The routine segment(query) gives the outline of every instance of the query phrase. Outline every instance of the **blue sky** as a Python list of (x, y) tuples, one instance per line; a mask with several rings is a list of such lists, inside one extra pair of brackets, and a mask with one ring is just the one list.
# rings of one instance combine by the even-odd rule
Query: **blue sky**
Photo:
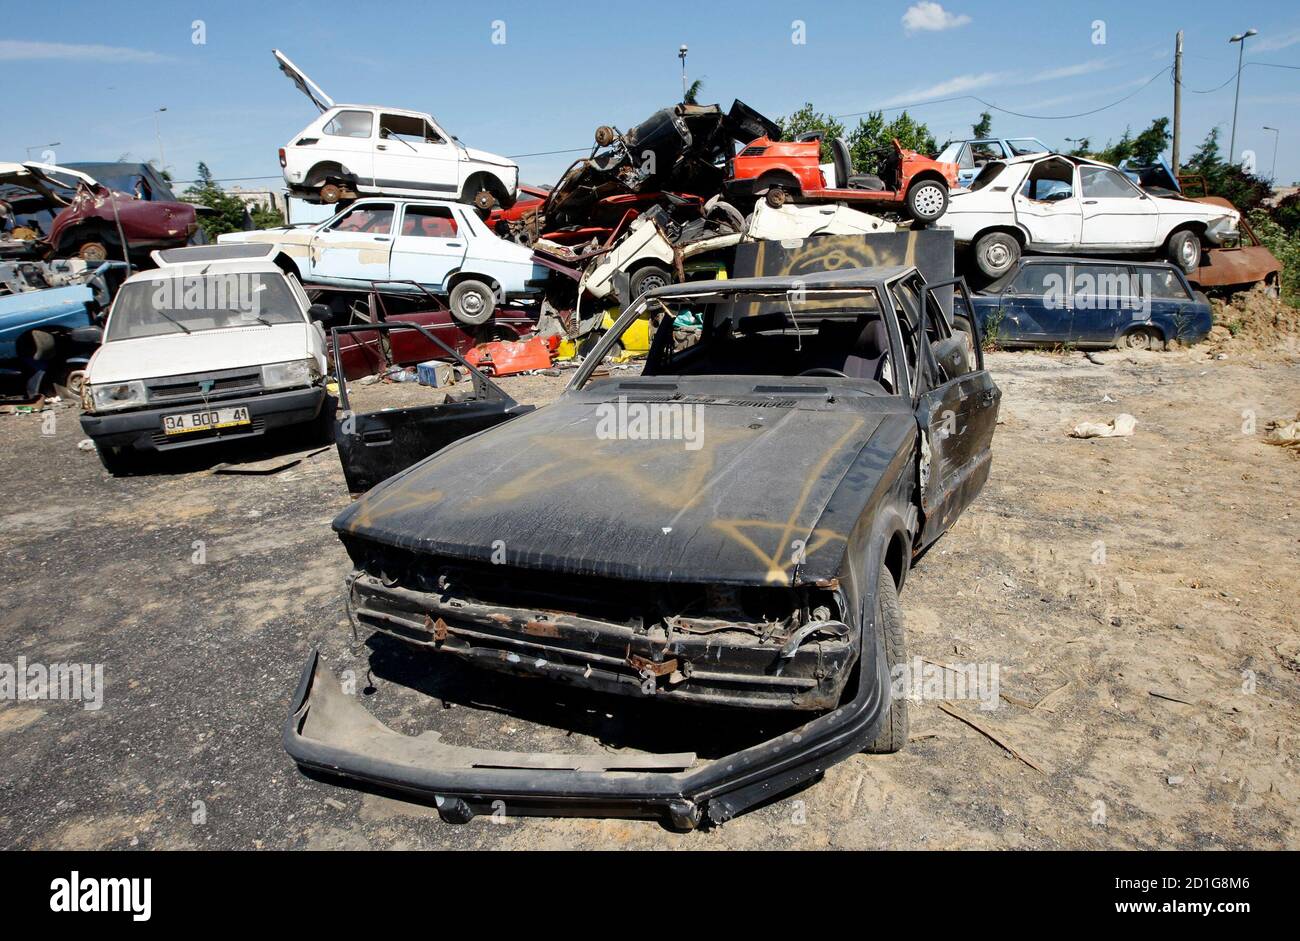
[[(118, 4), (0, 0), (4, 24), (0, 53), (8, 106), (1, 121), (4, 161), (35, 157), (52, 141), (57, 161), (159, 158), (153, 109), (168, 108), (158, 119), (167, 164), (177, 180), (193, 179), (195, 164), (204, 159), (218, 178), (274, 177), (245, 186), (277, 186), (277, 150), (316, 114), (312, 106), (276, 69), (270, 49), (280, 47), (336, 100), (424, 109), (468, 145), (509, 156), (590, 146), (593, 129), (604, 122), (625, 128), (680, 97), (679, 44), (689, 45), (688, 72), (705, 81), (701, 100), (728, 104), (736, 96), (775, 118), (810, 100), (820, 110), (840, 114), (971, 94), (1024, 114), (1050, 117), (1088, 111), (1132, 95), (1117, 107), (1070, 120), (1023, 119), (994, 111), (994, 131), (1007, 136), (1034, 135), (1059, 148), (1066, 138), (1090, 137), (1096, 145), (1172, 112), (1172, 85), (1167, 74), (1141, 86), (1172, 62), (1175, 30), (1185, 29), (1185, 88), (1219, 90), (1184, 94), (1184, 153), (1189, 155), (1212, 126), (1221, 125), (1225, 150), (1232, 118), (1236, 48), (1227, 38), (1250, 27), (1260, 31), (1246, 46), (1246, 61), (1300, 66), (1300, 7), (1292, 2), (1000, 2), (966, 0), (871, 2), (620, 3), (612, 0), (582, 4), (524, 3), (335, 3), (330, 0), (141, 2)], [(1237, 150), (1252, 149), (1265, 176), (1272, 168), (1274, 136), (1263, 124), (1280, 128), (1276, 176), (1284, 184), (1300, 177), (1300, 70), (1251, 65), (1243, 71)], [(971, 99), (912, 107), (940, 141), (967, 135), (983, 106)], [(520, 158), (523, 180), (552, 183), (577, 153)], [(494, 20), (505, 23), (505, 42), (493, 44)], [(193, 21), (202, 19), (206, 42), (195, 45)]]

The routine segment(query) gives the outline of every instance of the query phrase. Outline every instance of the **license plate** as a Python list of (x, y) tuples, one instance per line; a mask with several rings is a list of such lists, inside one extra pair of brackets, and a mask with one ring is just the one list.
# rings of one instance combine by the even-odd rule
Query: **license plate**
[(208, 409), (166, 415), (162, 417), (162, 426), (165, 434), (170, 435), (214, 430), (251, 424), (248, 407)]

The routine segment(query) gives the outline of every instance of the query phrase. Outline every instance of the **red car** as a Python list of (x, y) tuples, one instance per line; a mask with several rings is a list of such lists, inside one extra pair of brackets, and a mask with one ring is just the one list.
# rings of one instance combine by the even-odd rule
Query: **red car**
[(510, 238), (510, 223), (520, 221), (528, 212), (541, 208), (550, 193), (551, 189), (527, 184), (519, 184), (517, 200), (508, 208), (497, 207), (490, 212), (486, 219), (486, 224), (491, 231), (504, 238)]
[[(372, 294), (369, 307), (371, 322), (378, 318), (388, 322), (415, 323), (425, 327), (457, 353), (465, 354), (479, 343), (497, 340), (519, 340), (536, 330), (536, 320), (518, 308), (500, 308), (492, 320), (476, 328), (467, 328), (446, 309), (400, 310), (420, 306), (411, 298)], [(365, 331), (339, 334), (339, 349), (346, 377), (350, 380), (379, 373), (388, 365), (409, 366), (435, 359), (446, 359), (444, 351), (415, 330), (394, 330), (381, 337), (381, 331)], [(338, 316), (336, 304), (334, 324), (343, 325), (354, 321), (349, 316)]]
[(954, 163), (942, 163), (903, 147), (896, 138), (889, 150), (882, 152), (882, 175), (853, 175), (849, 147), (841, 137), (831, 141), (836, 179), (828, 182), (820, 164), (821, 134), (812, 132), (795, 141), (775, 141), (763, 136), (753, 141), (734, 158), (734, 175), (727, 183), (727, 190), (736, 197), (764, 195), (770, 206), (778, 207), (788, 200), (807, 202), (840, 202), (900, 211), (921, 222), (933, 222), (946, 211), (950, 189), (957, 187), (958, 166)]
[(0, 236), (18, 255), (64, 257), (79, 257), (91, 262), (122, 258), (121, 236), (125, 237), (132, 262), (150, 267), (149, 254), (154, 250), (186, 246), (198, 230), (196, 208), (188, 203), (147, 199), (110, 189), (87, 174), (69, 168), (32, 164), (0, 164), (0, 215), (0, 225), (9, 230)]

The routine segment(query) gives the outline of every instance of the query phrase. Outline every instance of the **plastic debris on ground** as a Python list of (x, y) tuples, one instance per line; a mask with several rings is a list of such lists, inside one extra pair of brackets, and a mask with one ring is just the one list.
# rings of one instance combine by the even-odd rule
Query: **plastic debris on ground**
[(1137, 422), (1135, 417), (1127, 413), (1122, 413), (1110, 422), (1082, 422), (1076, 425), (1069, 433), (1070, 437), (1085, 439), (1090, 438), (1131, 436), (1134, 432)]

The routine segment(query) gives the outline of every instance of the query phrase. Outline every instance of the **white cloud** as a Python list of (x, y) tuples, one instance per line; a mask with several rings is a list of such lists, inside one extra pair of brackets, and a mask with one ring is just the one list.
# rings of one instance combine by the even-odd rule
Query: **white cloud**
[(963, 74), (924, 88), (917, 88), (892, 98), (881, 106), (886, 107), (959, 94), (1001, 83), (1013, 77), (1015, 73), (1003, 72), (987, 72), (975, 74)]
[(41, 60), (56, 60), (119, 63), (158, 63), (174, 61), (172, 57), (151, 51), (92, 44), (75, 44), (14, 40), (0, 40), (0, 61)]
[(1254, 39), (1252, 47), (1255, 51), (1268, 52), (1282, 50), (1300, 42), (1300, 29), (1273, 35), (1265, 35), (1258, 39)]
[(1108, 60), (1098, 58), (1075, 64), (1042, 71), (1030, 77), (1029, 81), (1034, 82), (1049, 81), (1089, 74), (1107, 69), (1111, 67)]
[(971, 17), (965, 14), (954, 14), (944, 9), (941, 4), (932, 0), (921, 0), (907, 9), (902, 18), (902, 24), (908, 34), (921, 31), (940, 31), (959, 27), (971, 23)]

